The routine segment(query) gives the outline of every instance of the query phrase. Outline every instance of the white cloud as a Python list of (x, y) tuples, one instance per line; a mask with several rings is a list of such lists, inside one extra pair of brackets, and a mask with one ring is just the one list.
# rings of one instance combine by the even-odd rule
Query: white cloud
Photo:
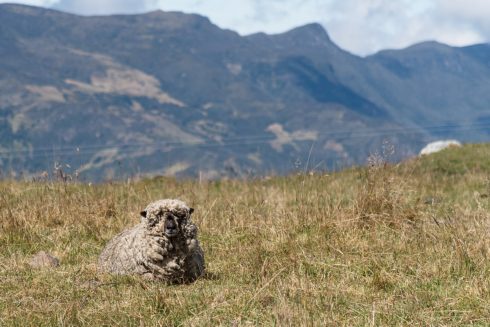
[(458, 22), (464, 22), (466, 26), (471, 26), (476, 31), (480, 32), (485, 36), (487, 41), (490, 40), (490, 1), (486, 0), (474, 0), (470, 1), (454, 0), (449, 1), (439, 0), (433, 0), (436, 2), (439, 9), (438, 18), (442, 18)]
[(198, 13), (210, 17), (211, 20), (218, 25), (235, 30), (241, 34), (249, 34), (261, 31), (269, 33), (277, 33), (285, 31), (303, 24), (319, 21), (319, 16), (317, 10), (317, 4), (325, 1), (311, 0), (249, 0), (233, 1), (211, 0), (182, 0), (176, 1), (158, 0), (158, 7), (164, 10), (175, 10), (193, 13)]
[(483, 20), (488, 22), (489, 18), (490, 10), (490, 2), (487, 0), (474, 0), (470, 1), (466, 0), (453, 0), (449, 1), (445, 0), (435, 0), (437, 4), (443, 12), (450, 13), (454, 15), (479, 20), (477, 21)]
[(48, 7), (52, 5), (58, 1), (56, 0), (11, 0), (9, 1), (0, 1), (0, 3), (13, 3), (24, 4), (28, 5), (44, 7)]
[(132, 13), (138, 13), (148, 11), (156, 8), (157, 0), (143, 0), (145, 1), (137, 0), (59, 0), (54, 4), (53, 8), (83, 15), (104, 15), (109, 14)]
[(298, 26), (313, 22), (319, 22), (326, 28), (334, 42), (343, 48), (355, 53), (363, 55), (387, 48), (401, 48), (424, 40), (435, 40), (452, 45), (464, 45), (481, 42), (488, 42), (490, 38), (490, 0), (308, 0), (121, 0), (9, 0), (33, 5), (48, 6), (80, 14), (138, 13), (157, 9), (182, 11), (207, 16), (215, 23), (221, 27), (235, 30), (241, 34), (248, 34), (260, 31), (271, 33), (280, 33)]
[(464, 45), (484, 41), (485, 39), (480, 30), (469, 23), (471, 20), (454, 17), (441, 13), (441, 6), (434, 1), (424, 0), (401, 0), (397, 1), (383, 0), (368, 0), (361, 2), (357, 0), (344, 0), (341, 5), (336, 4), (329, 9), (341, 13), (337, 18), (324, 21), (334, 40), (338, 42), (340, 46), (359, 54), (368, 54), (386, 48), (402, 48), (421, 41), (434, 40), (452, 45)]
[(219, 26), (236, 30), (243, 35), (255, 32), (279, 33), (310, 22), (318, 22), (325, 26), (331, 37), (339, 46), (357, 54), (365, 55), (387, 48), (402, 48), (425, 40), (435, 40), (453, 45), (463, 45), (490, 40), (490, 29), (484, 26), (490, 24), (490, 1), (484, 0), (346, 0), (339, 1), (333, 0), (248, 0), (224, 2), (220, 0), (183, 0), (175, 1), (159, 0), (158, 6), (165, 10), (179, 10), (198, 13), (208, 16)]

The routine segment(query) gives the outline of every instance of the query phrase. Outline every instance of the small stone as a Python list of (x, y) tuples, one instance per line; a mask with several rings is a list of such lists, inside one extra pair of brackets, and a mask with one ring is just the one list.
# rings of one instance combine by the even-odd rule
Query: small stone
[(94, 279), (92, 279), (87, 281), (86, 281), (81, 284), (80, 287), (86, 289), (95, 289), (104, 284), (98, 280)]
[(59, 259), (44, 251), (40, 251), (32, 257), (30, 261), (29, 260), (29, 265), (33, 268), (59, 267), (58, 266), (60, 265)]

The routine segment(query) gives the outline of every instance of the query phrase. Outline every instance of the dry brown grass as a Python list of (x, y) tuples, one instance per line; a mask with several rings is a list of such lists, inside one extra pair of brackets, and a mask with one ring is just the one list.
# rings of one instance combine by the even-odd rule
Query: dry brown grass
[[(323, 325), (364, 326), (435, 326), (490, 325), (489, 207), (487, 171), (482, 165), (463, 171), (441, 172), (441, 157), (410, 162), (401, 166), (380, 165), (365, 169), (354, 169), (330, 175), (315, 174), (273, 178), (268, 180), (208, 182), (178, 181), (162, 178), (138, 182), (98, 185), (40, 182), (34, 183), (0, 182), (0, 325), (36, 326), (71, 325), (112, 326), (216, 326), (276, 325), (281, 326)], [(117, 277), (97, 274), (95, 264), (103, 245), (118, 232), (138, 222), (138, 212), (150, 201), (168, 197), (182, 198), (196, 209), (194, 219), (200, 228), (200, 238), (206, 254), (208, 274), (191, 285), (167, 286), (133, 277)], [(35, 270), (26, 265), (30, 256), (40, 250), (51, 252), (62, 261), (59, 269)]]

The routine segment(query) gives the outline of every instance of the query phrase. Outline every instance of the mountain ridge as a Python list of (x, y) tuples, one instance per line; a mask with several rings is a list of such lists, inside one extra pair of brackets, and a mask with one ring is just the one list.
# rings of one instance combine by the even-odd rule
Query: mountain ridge
[(490, 91), (490, 46), (483, 44), (458, 48), (425, 43), (400, 50), (386, 50), (363, 58), (339, 48), (321, 25), (313, 23), (278, 34), (259, 33), (243, 36), (233, 31), (221, 29), (202, 15), (158, 11), (135, 15), (81, 16), (29, 6), (0, 4), (0, 49), (3, 59), (0, 63), (0, 171), (18, 170), (30, 175), (49, 169), (53, 162), (61, 162), (80, 169), (87, 179), (104, 179), (148, 172), (180, 176), (245, 176), (272, 172), (285, 173), (304, 166), (306, 157), (315, 169), (328, 169), (365, 162), (370, 153), (379, 151), (387, 140), (396, 147), (395, 160), (416, 154), (423, 144), (437, 138), (449, 137), (474, 142), (489, 139), (485, 122), (490, 119)]

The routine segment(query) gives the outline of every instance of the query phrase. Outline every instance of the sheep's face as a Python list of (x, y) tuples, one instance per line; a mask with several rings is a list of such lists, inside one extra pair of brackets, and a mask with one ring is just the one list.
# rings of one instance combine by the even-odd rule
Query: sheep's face
[(180, 233), (182, 232), (181, 229), (181, 224), (182, 218), (174, 215), (171, 213), (164, 213), (164, 218), (162, 218), (162, 222), (160, 225), (163, 232), (168, 238), (172, 238), (176, 236)]
[(142, 222), (146, 225), (148, 229), (155, 233), (164, 235), (168, 238), (173, 238), (182, 233), (182, 226), (186, 223), (193, 211), (194, 210), (181, 201), (168, 199), (169, 200), (162, 200), (154, 202), (149, 205), (141, 212)]

